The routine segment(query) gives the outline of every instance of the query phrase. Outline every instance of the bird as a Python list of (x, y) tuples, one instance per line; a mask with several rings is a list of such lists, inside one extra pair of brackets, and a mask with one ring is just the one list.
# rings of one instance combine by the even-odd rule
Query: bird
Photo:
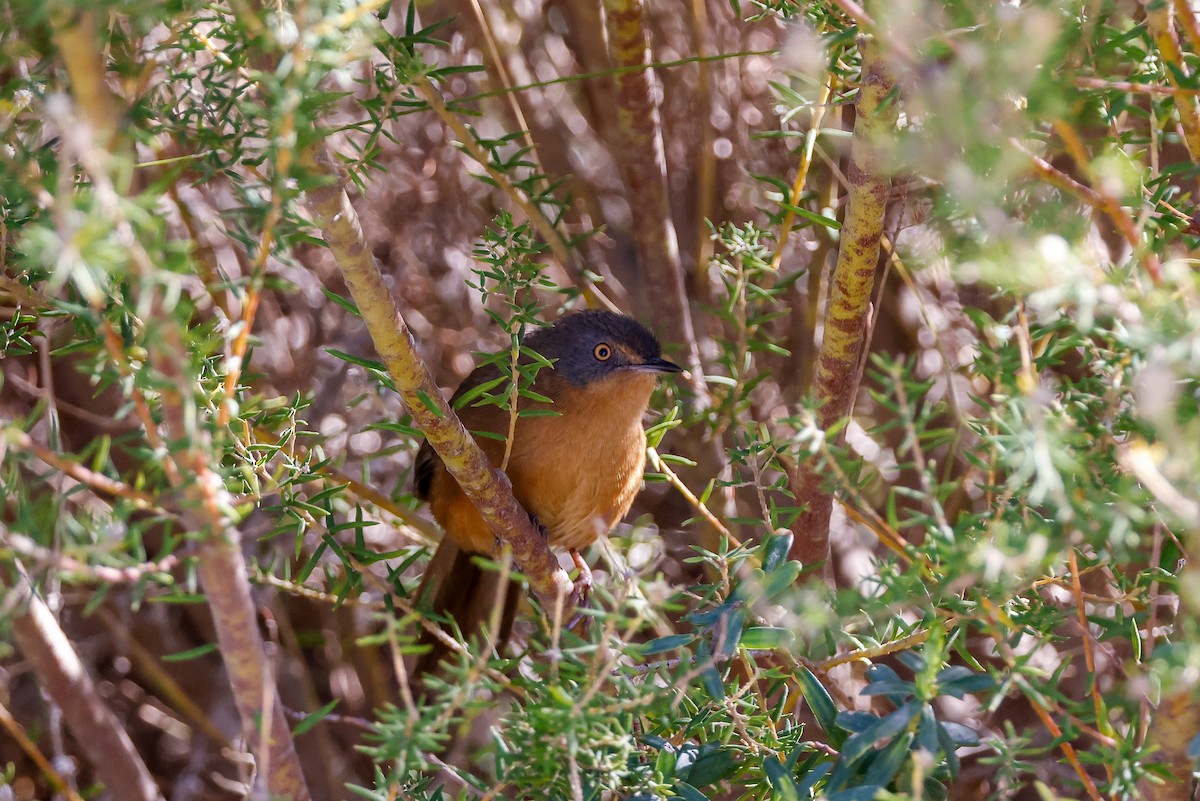
[[(506, 445), (511, 419), (508, 409), (474, 398), (455, 410), (493, 465), (504, 468), (517, 500), (544, 533), (550, 546), (569, 550), (584, 581), (591, 577), (580, 551), (607, 534), (628, 512), (642, 484), (647, 440), (642, 422), (659, 374), (684, 372), (680, 366), (663, 358), (660, 343), (649, 329), (629, 316), (602, 310), (585, 310), (567, 314), (553, 324), (530, 333), (522, 343), (521, 363), (531, 364), (530, 350), (542, 357), (530, 390), (522, 393), (506, 465)], [(414, 495), (427, 503), (445, 535), (426, 568), (417, 595), (419, 606), (437, 618), (454, 620), (465, 639), (482, 633), (499, 599), (503, 603), (495, 647), (498, 651), (509, 636), (520, 592), (514, 582), (499, 587), (499, 572), (480, 568), (477, 556), (499, 558), (499, 541), (426, 440), (418, 449), (413, 472)], [(504, 378), (493, 360), (473, 370), (453, 395), (452, 406), (477, 388)], [(413, 664), (417, 677), (434, 671), (450, 650), (427, 632), (420, 641), (429, 647)]]

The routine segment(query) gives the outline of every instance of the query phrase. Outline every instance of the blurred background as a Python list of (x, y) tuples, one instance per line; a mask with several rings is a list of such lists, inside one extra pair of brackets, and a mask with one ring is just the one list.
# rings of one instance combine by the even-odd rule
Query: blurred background
[[(832, 520), (829, 588), (807, 573), (784, 597), (754, 600), (755, 621), (797, 637), (794, 655), (726, 671), (717, 681), (762, 680), (760, 705), (743, 713), (784, 739), (782, 719), (809, 726), (806, 737), (828, 743), (799, 694), (754, 672), (809, 667), (844, 711), (886, 713), (889, 702), (862, 696), (867, 662), (835, 658), (880, 646), (875, 663), (904, 671), (895, 643), (932, 637), (929, 661), (968, 667), (997, 680), (985, 690), (937, 695), (937, 718), (967, 726), (982, 739), (937, 777), (952, 799), (1038, 798), (1036, 786), (1125, 798), (1143, 785), (1145, 755), (1154, 743), (1149, 685), (1161, 690), (1161, 669), (1147, 666), (1159, 639), (1171, 639), (1189, 506), (1195, 503), (1195, 164), (1189, 145), (1198, 91), (1188, 13), (1167, 24), (1179, 51), (1164, 50), (1162, 21), (1138, 3), (427, 2), (373, 5), (115, 4), (95, 12), (105, 72), (97, 77), (119, 104), (125, 142), (81, 141), (53, 13), (80, 12), (69, 4), (14, 3), (1, 23), (5, 312), (0, 419), (95, 471), (168, 498), (130, 386), (166, 391), (146, 358), (163, 331), (147, 322), (180, 324), (182, 369), (196, 382), (202, 430), (212, 433), (235, 502), (270, 657), (293, 722), (336, 701), (336, 709), (296, 739), (314, 798), (345, 798), (347, 783), (381, 788), (374, 798), (428, 796), (429, 778), (437, 772), (473, 797), (585, 797), (564, 791), (546, 764), (518, 780), (469, 754), (513, 701), (457, 718), (454, 706), (438, 731), (464, 730), (444, 763), (431, 762), (421, 779), (394, 784), (362, 746), (397, 736), (374, 720), (402, 703), (392, 598), (412, 592), (437, 531), (411, 493), (410, 470), (420, 439), (375, 364), (367, 330), (342, 300), (350, 295), (330, 252), (304, 214), (302, 192), (327, 178), (297, 155), (323, 139), (339, 156), (371, 250), (421, 353), (448, 395), (486, 354), (509, 347), (512, 331), (587, 305), (608, 305), (636, 317), (658, 332), (667, 356), (693, 367), (693, 379), (665, 382), (652, 403), (647, 426), (668, 422), (655, 448), (727, 533), (751, 547), (786, 534), (795, 521), (796, 460), (820, 464), (839, 499)], [(174, 800), (243, 798), (253, 784), (243, 733), (180, 531), (155, 514), (80, 491), (88, 484), (10, 444), (5, 458), (8, 587), (30, 575), (166, 796)], [(878, 144), (887, 162), (884, 243), (877, 260), (853, 421), (840, 433), (815, 433), (811, 399), (851, 168), (865, 25), (883, 50), (899, 129)], [(597, 604), (618, 616), (636, 601), (649, 606), (631, 642), (701, 630), (691, 612), (727, 610), (740, 600), (726, 541), (662, 468), (651, 466), (646, 488), (612, 541), (589, 554), (602, 588)], [(87, 798), (94, 778), (35, 675), (15, 649), (0, 649), (0, 690), (9, 738), (0, 735), (6, 798), (54, 795), (16, 733), (23, 730)], [(672, 712), (641, 717), (614, 737), (648, 776), (652, 737), (724, 744), (732, 766), (701, 797), (808, 797), (777, 794), (750, 730), (683, 728), (668, 736)], [(88, 154), (111, 151), (134, 231), (153, 261), (153, 274), (129, 267), (128, 241), (86, 223), (109, 220), (110, 208), (74, 186), (96, 186)], [(692, 797), (671, 781), (589, 786), (589, 798)], [(232, 356), (243, 356), (233, 421), (215, 422)], [(1138, 463), (1134, 445), (1155, 443), (1155, 457)], [(611, 17), (635, 20), (619, 42)], [(88, 276), (108, 294), (88, 301)]]

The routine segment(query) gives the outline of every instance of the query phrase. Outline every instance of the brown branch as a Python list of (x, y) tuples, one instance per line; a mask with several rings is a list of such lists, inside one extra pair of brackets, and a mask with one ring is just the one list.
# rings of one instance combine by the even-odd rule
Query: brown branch
[[(1059, 742), (1058, 746), (1068, 763), (1072, 766), (1092, 801), (1101, 801), (1101, 797), (1090, 776), (1082, 765), (1072, 744), (1064, 739), (1062, 730), (1048, 712), (1042, 695), (1018, 674), (1016, 678), (1016, 684), (1048, 731), (1055, 740)], [(1003, 632), (1006, 630), (1011, 632), (1017, 629), (1004, 610), (999, 607), (987, 597), (982, 597), (979, 601), (984, 614), (983, 621), (999, 652), (1012, 670), (1018, 661)]]
[(1086, 790), (1091, 801), (1101, 801), (1101, 797), (1097, 788), (1081, 762), (1073, 745), (1064, 739), (1062, 730), (1046, 710), (1040, 699), (1034, 697), (1032, 690), (1024, 680), (1019, 678), (1017, 683), (1021, 686), (1030, 690), (1025, 695), (1034, 711), (1055, 740), (1059, 741), (1059, 748), (1076, 773)]
[[(210, 468), (210, 445), (184, 410), (195, 394), (190, 378), (181, 371), (186, 351), (171, 315), (155, 303), (160, 335), (148, 338), (152, 362), (171, 383), (161, 396), (169, 440), (184, 443), (181, 454), (164, 453), (165, 472), (174, 489), (181, 491), (185, 502), (181, 516), (191, 531), (204, 533), (198, 547), (198, 574), (205, 590), (238, 710), (247, 729), (260, 729), (261, 735), (254, 744), (257, 767), (270, 795), (305, 801), (310, 797), (286, 720), (281, 710), (256, 617), (237, 530), (228, 523), (232, 505), (219, 476)], [(56, 44), (63, 50), (74, 95), (87, 128), (98, 133), (115, 126), (115, 99), (106, 91), (104, 62), (92, 17), (77, 12), (71, 19), (62, 14), (54, 18)], [(108, 156), (87, 136), (67, 136), (99, 199), (111, 215), (114, 233), (128, 250), (133, 269), (149, 280), (157, 268), (120, 211), (119, 193), (111, 177)], [(155, 443), (155, 422), (141, 409), (146, 434)], [(109, 337), (106, 343), (117, 365), (123, 365), (122, 353)], [(64, 116), (59, 122), (66, 134), (70, 129)], [(95, 305), (100, 297), (88, 299)]]
[[(257, 622), (239, 542), (241, 537), (226, 519), (232, 505), (218, 476), (210, 469), (208, 452), (183, 405), (194, 394), (190, 380), (180, 372), (186, 351), (171, 315), (160, 307), (156, 309), (157, 335), (148, 339), (153, 364), (171, 383), (161, 396), (168, 440), (186, 443), (181, 454), (163, 453), (165, 472), (174, 489), (181, 491), (186, 505), (180, 516), (190, 531), (204, 534), (199, 547), (198, 574), (206, 592), (237, 707), (247, 728), (257, 728), (260, 722), (265, 731), (255, 743), (256, 764), (271, 794), (305, 801), (310, 798), (285, 719), (274, 702), (274, 685)], [(157, 270), (137, 238), (128, 220), (120, 216), (118, 195), (100, 153), (89, 142), (76, 144), (80, 161), (92, 181), (93, 189), (111, 211), (114, 230), (128, 249), (132, 265), (138, 273), (150, 279)], [(116, 364), (123, 368), (122, 352), (109, 336), (105, 341)], [(147, 408), (141, 416), (148, 438), (158, 437)], [(94, 487), (103, 483), (103, 476), (86, 476), (87, 482)], [(70, 469), (77, 474), (83, 469), (73, 465)], [(48, 456), (34, 450), (42, 460)]]
[(116, 567), (105, 565), (93, 565), (81, 562), (67, 555), (44, 547), (24, 535), (0, 530), (0, 548), (5, 548), (42, 564), (52, 567), (56, 573), (78, 575), (89, 581), (115, 586), (140, 582), (148, 576), (156, 574), (168, 574), (180, 562), (177, 556), (171, 555), (156, 563), (142, 563), (125, 567)]
[(860, 34), (869, 35), (873, 38), (886, 44), (888, 52), (906, 62), (911, 63), (915, 61), (916, 57), (906, 43), (892, 37), (889, 31), (880, 28), (875, 20), (854, 0), (833, 0), (833, 4), (837, 6), (859, 29)]
[(417, 427), (421, 429), (448, 469), (497, 536), (512, 548), (514, 560), (547, 610), (554, 610), (567, 603), (572, 584), (544, 540), (513, 496), (507, 477), (492, 465), (445, 400), (429, 370), (417, 353), (413, 339), (366, 242), (356, 213), (345, 191), (345, 179), (337, 168), (334, 157), (323, 144), (306, 157), (314, 170), (334, 180), (307, 192), (307, 206), (339, 266), (370, 335)]
[(1191, 801), (1193, 797), (1191, 775), (1194, 770), (1194, 761), (1188, 754), (1188, 748), (1200, 727), (1200, 707), (1196, 702), (1196, 686), (1186, 684), (1165, 694), (1151, 720), (1147, 734), (1147, 744), (1153, 748), (1149, 760), (1164, 766), (1171, 779), (1148, 772), (1138, 784), (1139, 797), (1147, 801)]
[[(282, 707), (257, 617), (241, 543), (241, 533), (229, 522), (233, 504), (219, 474), (211, 467), (210, 442), (205, 434), (190, 424), (186, 406), (193, 402), (194, 386), (181, 369), (185, 348), (169, 319), (165, 319), (157, 345), (151, 352), (152, 365), (169, 381), (161, 396), (164, 421), (172, 441), (184, 443), (176, 459), (189, 481), (175, 488), (182, 493), (180, 516), (187, 530), (202, 534), (198, 543), (196, 569), (211, 613), (219, 647), (243, 726), (259, 735), (251, 740), (258, 768), (271, 795), (306, 801), (310, 796)], [(169, 317), (160, 309), (156, 310), (161, 318)]]
[(1180, 95), (1200, 95), (1200, 90), (1183, 87), (1178, 87), (1120, 81), (1112, 81), (1103, 79), (1087, 77), (1075, 78), (1075, 87), (1083, 89), (1090, 89), (1175, 96)]
[[(698, 106), (694, 115), (700, 138), (693, 150), (698, 161), (696, 169), (695, 252), (697, 272), (703, 273), (715, 252), (707, 221), (716, 217), (717, 177), (716, 155), (713, 148), (715, 132), (712, 120), (716, 102), (711, 64), (706, 60), (697, 61), (697, 84), (695, 92)], [(701, 60), (710, 57), (715, 49), (715, 30), (709, 20), (707, 0), (691, 0), (693, 48)]]
[(828, 69), (817, 100), (812, 109), (812, 118), (805, 140), (789, 200), (790, 207), (786, 211), (779, 229), (779, 240), (770, 265), (772, 270), (778, 270), (783, 257), (796, 215), (792, 208), (799, 206), (813, 158), (816, 140), (821, 131), (823, 119), (831, 97), (835, 73)]
[(9, 440), (19, 448), (24, 449), (49, 466), (85, 485), (101, 496), (113, 498), (123, 498), (139, 509), (156, 509), (153, 499), (147, 494), (130, 487), (126, 484), (94, 471), (55, 453), (45, 446), (32, 439), (29, 435), (18, 429), (10, 429), (7, 433)]
[[(1108, 736), (1112, 731), (1111, 723), (1106, 715), (1096, 668), (1095, 651), (1084, 598), (1076, 550), (1073, 546), (1069, 551), (1069, 566), (1071, 574), (1071, 589), (1074, 596), (1076, 610), (1087, 673), (1091, 680), (1090, 693), (1092, 697), (1098, 727)], [(1111, 764), (1105, 763), (1106, 778), (1110, 783), (1113, 779), (1113, 769)]]
[[(316, 467), (314, 472), (325, 478), (331, 483), (344, 485), (357, 497), (394, 516), (413, 532), (404, 532), (412, 540), (426, 544), (435, 543), (440, 538), (440, 533), (435, 525), (417, 513), (393, 501), (375, 488), (365, 484), (326, 464)], [(281, 448), (280, 437), (262, 426), (256, 426), (253, 430), (253, 435), (257, 442), (265, 442)], [(291, 453), (289, 458), (302, 460), (309, 454), (301, 447), (299, 454)], [(294, 449), (296, 438), (292, 436), (291, 443)]]
[(666, 336), (683, 347), (682, 360), (690, 373), (689, 385), (699, 405), (707, 407), (708, 397), (679, 255), (676, 229), (672, 219), (660, 116), (654, 97), (654, 80), (648, 34), (643, 24), (643, 0), (604, 0), (605, 24), (613, 65), (619, 67), (642, 67), (614, 75), (618, 107), (616, 117), (619, 141), (610, 144), (625, 183), (632, 212), (632, 226), (642, 271), (649, 285), (643, 297), (642, 311), (654, 310), (656, 318), (663, 321)]
[(653, 469), (663, 474), (671, 484), (713, 529), (717, 531), (735, 547), (742, 547), (742, 543), (724, 524), (690, 489), (662, 458), (655, 448), (649, 448), (647, 453)]
[(71, 95), (82, 110), (81, 118), (90, 126), (97, 141), (107, 148), (111, 148), (118, 139), (120, 115), (117, 102), (106, 83), (107, 65), (98, 44), (100, 40), (95, 11), (67, 8), (65, 4), (56, 4), (55, 12), (51, 16), (52, 38), (65, 65), (71, 84)]
[[(819, 426), (826, 431), (851, 413), (860, 378), (863, 344), (866, 338), (870, 305), (881, 244), (890, 181), (885, 173), (886, 155), (882, 141), (895, 130), (899, 106), (892, 96), (894, 82), (879, 44), (872, 39), (861, 39), (862, 66), (861, 85), (847, 175), (849, 184), (846, 216), (842, 227), (838, 259), (831, 277), (832, 283), (825, 317), (824, 336), (818, 356), (814, 386)], [(806, 507), (798, 520), (791, 555), (808, 566), (829, 561), (829, 525), (833, 498), (815, 464), (806, 460), (788, 475), (799, 505)]]
[(224, 732), (210, 719), (197, 701), (193, 699), (171, 674), (170, 666), (164, 667), (157, 656), (138, 640), (130, 630), (108, 609), (101, 607), (95, 614), (118, 641), (140, 677), (154, 687), (164, 702), (183, 716), (197, 729), (222, 748), (232, 748)]
[[(133, 801), (162, 801), (162, 796), (122, 724), (104, 704), (89, 673), (45, 602), (36, 595), (27, 577), (18, 565), (13, 568), (18, 571), (13, 589), (19, 602), (26, 608), (13, 616), (11, 623), (17, 648), (29, 664), (43, 689), (58, 707), (79, 746), (112, 796)], [(0, 535), (7, 537), (7, 530), (0, 527)]]

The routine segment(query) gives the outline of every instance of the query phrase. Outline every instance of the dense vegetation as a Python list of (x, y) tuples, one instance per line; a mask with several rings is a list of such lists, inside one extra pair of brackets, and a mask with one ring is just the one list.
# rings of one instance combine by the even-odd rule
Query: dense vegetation
[[(1200, 575), (1189, 557), (1200, 533), (1200, 281), (1191, 253), (1199, 245), (1200, 19), (1185, 0), (1054, 2), (556, 2), (100, 2), (13, 0), (0, 13), (0, 677), (0, 798), (254, 798), (871, 799), (1191, 798), (1200, 718)], [(531, 327), (582, 306), (617, 308), (650, 324), (689, 374), (664, 382), (652, 404), (647, 485), (628, 520), (587, 555), (598, 576), (582, 637), (545, 603), (560, 573), (515, 550), (531, 589), (513, 646), (498, 655), (458, 645), (456, 665), (416, 696), (404, 663), (420, 625), (411, 600), (438, 530), (411, 490), (411, 464), (425, 429), (453, 435), (409, 342), (442, 388), (452, 389), (485, 354), (516, 348)], [(506, 541), (529, 534), (501, 489), (491, 498)], [(505, 384), (484, 401), (508, 403)]]

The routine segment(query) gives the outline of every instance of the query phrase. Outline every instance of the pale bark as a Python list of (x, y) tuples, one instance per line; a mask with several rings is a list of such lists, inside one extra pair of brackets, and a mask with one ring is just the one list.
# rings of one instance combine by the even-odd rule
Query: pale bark
[[(113, 797), (133, 801), (163, 801), (161, 793), (121, 723), (98, 695), (96, 685), (47, 605), (35, 592), (24, 573), (17, 575), (15, 583), (16, 602), (24, 608), (12, 617), (11, 624), (17, 648), (32, 670), (44, 692), (61, 711), (67, 726), (99, 778)], [(8, 535), (0, 528), (0, 540)]]

